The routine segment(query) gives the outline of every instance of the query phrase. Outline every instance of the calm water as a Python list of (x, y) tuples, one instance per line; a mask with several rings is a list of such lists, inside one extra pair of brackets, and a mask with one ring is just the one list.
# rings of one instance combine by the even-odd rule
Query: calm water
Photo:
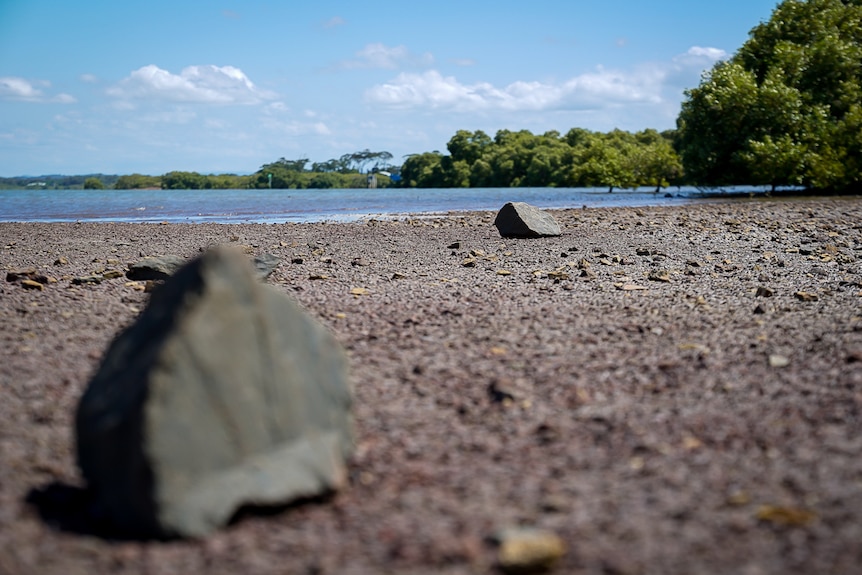
[(370, 189), (317, 190), (0, 190), (0, 221), (59, 222), (89, 221), (136, 222), (179, 222), (260, 223), (352, 221), (376, 217), (396, 217), (408, 214), (443, 214), (450, 211), (495, 211), (508, 201), (522, 201), (544, 208), (561, 208), (674, 205), (703, 200), (703, 195), (695, 188), (682, 187), (663, 190), (657, 194), (650, 190), (625, 190), (608, 193), (607, 189), (561, 188)]

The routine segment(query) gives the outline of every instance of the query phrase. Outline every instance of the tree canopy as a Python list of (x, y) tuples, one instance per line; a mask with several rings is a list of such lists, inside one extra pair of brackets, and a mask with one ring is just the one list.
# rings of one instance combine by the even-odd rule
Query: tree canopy
[(402, 185), (414, 187), (583, 187), (631, 188), (643, 186), (662, 187), (678, 181), (682, 174), (680, 159), (672, 147), (673, 134), (649, 130), (633, 133), (616, 130), (609, 133), (599, 133), (573, 127), (565, 136), (553, 130), (537, 136), (526, 130), (517, 131), (499, 130), (493, 139), (482, 131), (459, 130), (447, 143), (448, 156), (437, 151), (409, 156), (401, 169)]
[(862, 0), (785, 0), (777, 6), (770, 19), (751, 30), (748, 40), (730, 60), (717, 63), (697, 87), (687, 92), (678, 121), (679, 147), (687, 179), (703, 185), (745, 184), (778, 186), (799, 185), (817, 189), (842, 189), (858, 187), (862, 178), (862, 6)]
[[(383, 169), (398, 173), (399, 168), (388, 164), (393, 155), (387, 151), (373, 152), (367, 149), (361, 151), (343, 155), (336, 159), (312, 163), (310, 170), (306, 167), (309, 161), (306, 157), (290, 161), (283, 157), (275, 161), (264, 165), (249, 178), (248, 187), (259, 188), (292, 188), (296, 189), (307, 188), (323, 189), (330, 188), (363, 188), (368, 186), (366, 173), (375, 173)], [(382, 188), (391, 184), (390, 178), (379, 175), (378, 184)]]

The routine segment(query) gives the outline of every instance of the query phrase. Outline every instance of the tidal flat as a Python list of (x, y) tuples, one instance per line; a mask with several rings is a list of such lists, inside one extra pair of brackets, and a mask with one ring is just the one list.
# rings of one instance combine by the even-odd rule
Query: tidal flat
[[(501, 239), (490, 211), (350, 223), (260, 224), (0, 223), (0, 573), (82, 574), (103, 573), (486, 573), (498, 570), (497, 532), (514, 526), (554, 532), (565, 543), (559, 573), (857, 573), (862, 559), (862, 203), (858, 197), (794, 201), (738, 201), (665, 207), (552, 210), (564, 235), (538, 239)], [(78, 400), (113, 335), (135, 320), (149, 299), (145, 284), (124, 278), (128, 265), (144, 256), (175, 255), (188, 259), (217, 244), (239, 245), (250, 256), (271, 253), (281, 260), (266, 282), (287, 294), (334, 333), (349, 354), (357, 440), (347, 489), (328, 497), (275, 510), (247, 510), (225, 529), (203, 540), (158, 542), (113, 539), (90, 508), (75, 462), (73, 419)], [(29, 269), (45, 281), (37, 286), (6, 278)]]

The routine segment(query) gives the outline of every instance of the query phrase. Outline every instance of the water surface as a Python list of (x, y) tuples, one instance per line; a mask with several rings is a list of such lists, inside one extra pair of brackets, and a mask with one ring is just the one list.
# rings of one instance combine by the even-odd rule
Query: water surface
[(508, 201), (523, 201), (542, 208), (561, 208), (675, 205), (704, 200), (704, 194), (697, 187), (667, 188), (655, 194), (654, 189), (624, 190), (608, 193), (607, 188), (525, 188), (377, 189), (293, 190), (285, 189), (183, 190), (0, 190), (0, 221), (45, 222), (165, 222), (271, 223), (336, 221), (353, 221), (377, 217), (400, 217), (408, 214), (425, 215), (443, 214), (453, 211), (495, 211)]

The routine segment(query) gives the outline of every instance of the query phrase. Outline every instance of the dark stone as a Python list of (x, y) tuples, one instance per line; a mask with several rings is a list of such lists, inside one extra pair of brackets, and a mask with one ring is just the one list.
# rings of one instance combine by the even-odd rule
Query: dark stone
[(11, 270), (7, 271), (6, 278), (6, 282), (13, 282), (20, 281), (24, 279), (33, 279), (31, 278), (39, 272), (34, 268), (28, 268), (30, 269), (18, 270)]
[(166, 279), (172, 275), (186, 263), (185, 259), (178, 256), (166, 255), (167, 256), (147, 257), (135, 263), (130, 265), (126, 275), (128, 279), (137, 281), (154, 280), (162, 280)]
[(99, 284), (105, 279), (99, 275), (92, 275), (90, 276), (86, 276), (76, 277), (71, 280), (71, 283), (75, 285), (86, 285)]
[(140, 318), (113, 341), (78, 405), (76, 423), (78, 463), (93, 495), (97, 510), (122, 532), (150, 536), (203, 536), (221, 526), (243, 505), (279, 505), (333, 491), (346, 483), (345, 459), (352, 451), (351, 393), (347, 379), (345, 355), (335, 338), (283, 294), (257, 280), (247, 258), (232, 250), (221, 248), (208, 252), (181, 269), (155, 291)]
[(758, 297), (772, 297), (775, 291), (770, 288), (763, 286), (757, 287), (755, 295)]
[(530, 238), (556, 236), (561, 235), (561, 228), (554, 218), (548, 213), (526, 203), (522, 202), (509, 202), (502, 207), (498, 213), (494, 223), (502, 237), (521, 238)]

